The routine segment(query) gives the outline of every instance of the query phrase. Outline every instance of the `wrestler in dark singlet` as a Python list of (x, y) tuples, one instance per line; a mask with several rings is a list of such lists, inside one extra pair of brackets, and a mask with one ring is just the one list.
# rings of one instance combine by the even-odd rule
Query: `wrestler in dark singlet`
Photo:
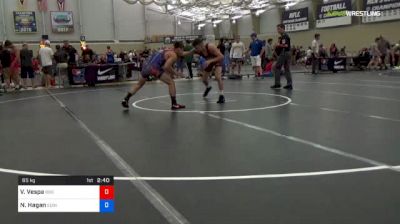
[(194, 40), (192, 45), (195, 49), (194, 53), (197, 54), (206, 59), (205, 65), (201, 71), (203, 83), (205, 84), (206, 88), (205, 93), (204, 91), (203, 97), (206, 97), (212, 88), (209, 84), (209, 77), (214, 69), (216, 81), (217, 79), (219, 90), (219, 98), (217, 103), (221, 104), (225, 103), (225, 99), (223, 91), (224, 87), (223, 88), (222, 73), (222, 66), (224, 57), (216, 46), (210, 43), (204, 44), (203, 40), (199, 38), (199, 39)]

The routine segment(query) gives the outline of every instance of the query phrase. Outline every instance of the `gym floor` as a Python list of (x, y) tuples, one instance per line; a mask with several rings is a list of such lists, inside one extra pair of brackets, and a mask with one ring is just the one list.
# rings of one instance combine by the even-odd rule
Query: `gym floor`
[[(350, 72), (314, 76), (299, 73), (294, 75), (294, 91), (271, 90), (272, 78), (261, 79), (225, 80), (226, 105), (217, 105), (216, 82), (212, 83), (214, 93), (205, 100), (201, 97), (204, 87), (199, 80), (177, 82), (178, 102), (186, 105), (187, 109), (180, 112), (169, 112), (170, 102), (166, 85), (159, 83), (149, 83), (131, 100), (132, 106), (128, 111), (119, 105), (129, 85), (91, 88), (26, 91), (6, 94), (0, 97), (0, 205), (1, 223), (117, 223), (156, 224), (160, 223), (235, 224), (279, 223), (304, 224), (322, 223), (327, 224), (379, 224), (400, 224), (400, 76), (379, 75), (375, 72)], [(112, 175), (116, 177), (115, 190), (115, 214), (17, 214), (17, 174), (33, 174)]]

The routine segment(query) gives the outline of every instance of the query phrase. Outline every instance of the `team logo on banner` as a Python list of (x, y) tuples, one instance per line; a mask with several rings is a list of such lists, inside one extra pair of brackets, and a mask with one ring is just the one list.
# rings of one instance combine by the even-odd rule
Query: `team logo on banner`
[(47, 11), (47, 0), (37, 0), (38, 8), (39, 11)]
[(58, 4), (59, 11), (64, 11), (65, 7), (65, 0), (57, 0), (57, 4)]

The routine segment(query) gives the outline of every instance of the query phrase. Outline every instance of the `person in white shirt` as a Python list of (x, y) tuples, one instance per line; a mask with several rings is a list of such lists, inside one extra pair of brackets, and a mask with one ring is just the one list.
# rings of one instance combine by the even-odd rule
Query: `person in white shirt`
[(48, 40), (45, 41), (45, 46), (39, 50), (39, 57), (41, 64), (43, 73), (44, 73), (46, 81), (45, 83), (45, 87), (48, 88), (51, 86), (52, 74), (53, 57), (54, 53), (53, 51), (50, 47), (50, 41)]
[(245, 50), (245, 48), (243, 42), (240, 41), (240, 36), (236, 36), (235, 41), (232, 45), (230, 52), (230, 56), (232, 64), (232, 68), (231, 72), (234, 73), (234, 70), (237, 64), (238, 67), (238, 75), (240, 75), (241, 70), (241, 66), (243, 62), (243, 58)]
[(134, 54), (132, 50), (130, 52), (129, 50), (128, 57), (130, 62), (134, 62), (133, 61)]
[(311, 47), (309, 47), (306, 52), (306, 56), (307, 58), (311, 58), (312, 56), (312, 51)]
[(319, 60), (318, 58), (319, 56), (320, 34), (316, 33), (315, 36), (314, 40), (313, 40), (311, 45), (312, 51), (312, 74), (316, 74), (315, 70), (317, 65), (317, 63)]

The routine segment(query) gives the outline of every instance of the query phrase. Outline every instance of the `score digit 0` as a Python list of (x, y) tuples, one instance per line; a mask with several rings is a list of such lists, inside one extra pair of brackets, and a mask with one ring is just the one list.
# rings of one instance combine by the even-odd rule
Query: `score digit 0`
[(100, 186), (100, 199), (105, 200), (113, 200), (114, 198), (114, 186)]

